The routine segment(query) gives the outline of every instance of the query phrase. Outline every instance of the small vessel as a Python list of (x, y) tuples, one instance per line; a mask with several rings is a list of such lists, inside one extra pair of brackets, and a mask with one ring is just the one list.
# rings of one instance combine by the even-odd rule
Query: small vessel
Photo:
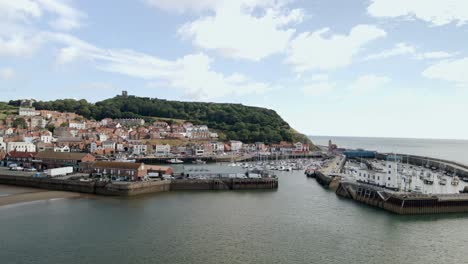
[(169, 163), (174, 164), (180, 164), (184, 163), (182, 160), (178, 159), (171, 159), (166, 161)]
[(443, 178), (439, 180), (439, 185), (446, 185), (447, 183), (447, 179)]
[(427, 177), (425, 178), (424, 178), (423, 182), (425, 183), (423, 184), (431, 185), (435, 182), (434, 181), (432, 178), (428, 177)]
[(451, 185), (456, 186), (460, 185), (459, 184), (459, 180), (458, 176), (455, 176), (452, 178)]
[(194, 164), (206, 164), (206, 161), (200, 160), (202, 159), (198, 159), (191, 162)]

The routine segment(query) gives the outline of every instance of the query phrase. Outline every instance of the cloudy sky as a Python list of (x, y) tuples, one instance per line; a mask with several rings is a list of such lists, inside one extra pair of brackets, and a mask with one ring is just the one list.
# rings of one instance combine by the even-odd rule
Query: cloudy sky
[(276, 109), (294, 128), (311, 135), (334, 135), (468, 139), (468, 123), (465, 119), (468, 109), (468, 0), (190, 0), (0, 0), (0, 101), (22, 98), (32, 98), (43, 100), (62, 98), (84, 98), (92, 102), (111, 97), (124, 90), (136, 95), (169, 99), (241, 103)]

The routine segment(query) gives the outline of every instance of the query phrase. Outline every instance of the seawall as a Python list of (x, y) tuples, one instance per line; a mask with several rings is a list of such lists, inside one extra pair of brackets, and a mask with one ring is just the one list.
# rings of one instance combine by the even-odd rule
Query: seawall
[(439, 194), (435, 195), (425, 194), (399, 193), (393, 192), (377, 187), (371, 185), (347, 182), (341, 182), (336, 192), (337, 195), (343, 197), (355, 200), (355, 201), (375, 207), (381, 208), (385, 210), (396, 214), (405, 215), (434, 214), (457, 213), (464, 213), (468, 212), (468, 194)]
[(114, 182), (92, 181), (86, 181), (66, 180), (46, 178), (39, 178), (20, 176), (0, 175), (0, 184), (21, 186), (52, 190), (65, 191), (112, 196), (131, 196), (169, 191), (190, 190), (242, 190), (265, 189), (278, 189), (278, 179), (274, 178), (248, 179), (204, 179), (194, 180), (190, 179), (151, 181), (141, 182)]

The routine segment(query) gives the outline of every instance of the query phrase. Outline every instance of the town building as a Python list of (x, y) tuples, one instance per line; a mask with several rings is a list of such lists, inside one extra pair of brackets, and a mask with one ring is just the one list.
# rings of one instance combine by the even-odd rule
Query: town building
[(86, 129), (86, 122), (70, 122), (69, 125), (70, 128), (79, 129)]
[(32, 162), (34, 158), (37, 153), (33, 152), (20, 152), (14, 151), (12, 152), (8, 152), (5, 157), (5, 160), (9, 163), (14, 163), (18, 165), (23, 167), (28, 168), (32, 167)]
[(167, 144), (163, 144), (165, 145), (156, 145), (155, 148), (155, 155), (158, 156), (165, 156), (169, 154), (170, 154), (171, 150), (171, 146)]
[(36, 111), (34, 107), (20, 107), (18, 112), (19, 116), (25, 116), (29, 117), (39, 115), (39, 112)]
[(62, 167), (71, 166), (77, 169), (80, 163), (85, 162), (91, 162), (95, 161), (95, 157), (88, 153), (75, 153), (69, 152), (71, 153), (61, 152), (45, 152), (40, 152), (35, 156), (35, 160), (33, 162), (37, 164), (35, 167), (42, 170), (47, 169)]
[(93, 173), (102, 174), (102, 176), (113, 177), (126, 177), (133, 181), (138, 181), (142, 180), (146, 177), (148, 173), (148, 169), (144, 163), (119, 162), (99, 161), (94, 162), (80, 163), (80, 171), (86, 173)]
[(7, 145), (7, 152), (13, 152), (11, 151), (22, 152), (36, 152), (36, 148), (35, 144), (28, 142), (8, 142)]
[(243, 143), (241, 141), (231, 140), (229, 143), (230, 146), (230, 150), (233, 152), (238, 152), (242, 150)]

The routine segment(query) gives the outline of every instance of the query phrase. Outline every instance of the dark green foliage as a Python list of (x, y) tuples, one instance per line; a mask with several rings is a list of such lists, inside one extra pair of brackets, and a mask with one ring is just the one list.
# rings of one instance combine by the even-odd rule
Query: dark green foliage
[(245, 142), (260, 142), (271, 143), (283, 141), (293, 142), (294, 133), (289, 126), (275, 111), (263, 108), (246, 106), (239, 104), (223, 104), (192, 102), (170, 101), (153, 98), (144, 98), (132, 96), (126, 97), (117, 96), (94, 104), (89, 103), (85, 100), (76, 101), (71, 99), (59, 100), (47, 102), (37, 102), (33, 105), (39, 110), (51, 110), (73, 112), (84, 116), (89, 119), (94, 119), (99, 120), (107, 117), (112, 118), (144, 118), (149, 121), (153, 117), (180, 119), (186, 120), (198, 124), (205, 124), (212, 128), (226, 135), (226, 139), (236, 139)]
[(13, 121), (12, 126), (15, 128), (27, 128), (27, 124), (24, 118), (18, 118)]

